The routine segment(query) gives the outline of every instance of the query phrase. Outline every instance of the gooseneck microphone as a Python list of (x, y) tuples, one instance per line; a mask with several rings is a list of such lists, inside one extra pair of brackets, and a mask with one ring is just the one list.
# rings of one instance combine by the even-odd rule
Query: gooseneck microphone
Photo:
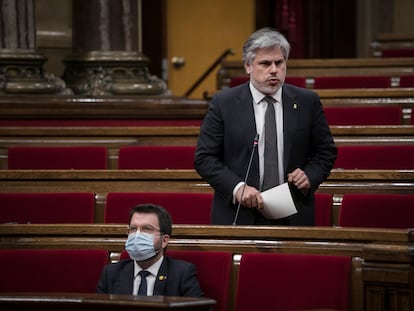
[(240, 200), (237, 208), (235, 217), (233, 222), (233, 226), (236, 225), (237, 220), (241, 205), (241, 202), (243, 198), (246, 185), (250, 170), (252, 161), (254, 154), (255, 150), (257, 147), (259, 139), (259, 134), (256, 134), (256, 135), (253, 142), (253, 146), (249, 161), (244, 181), (244, 185), (242, 185), (242, 191)]

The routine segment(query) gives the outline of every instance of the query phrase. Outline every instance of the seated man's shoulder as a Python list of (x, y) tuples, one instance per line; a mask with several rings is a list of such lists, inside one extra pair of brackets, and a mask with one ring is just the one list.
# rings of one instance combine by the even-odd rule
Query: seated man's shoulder
[(125, 269), (127, 269), (133, 267), (133, 260), (129, 259), (123, 259), (113, 263), (109, 263), (105, 268), (108, 270), (113, 271), (119, 271)]
[(178, 259), (168, 256), (166, 256), (166, 260), (168, 264), (170, 269), (180, 270), (195, 269), (195, 265), (192, 263), (188, 261), (180, 259)]

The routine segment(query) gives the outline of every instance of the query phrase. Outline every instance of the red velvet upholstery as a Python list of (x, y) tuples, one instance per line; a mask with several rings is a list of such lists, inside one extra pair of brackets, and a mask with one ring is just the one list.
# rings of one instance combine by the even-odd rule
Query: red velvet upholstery
[(414, 57), (414, 49), (408, 48), (403, 48), (401, 49), (385, 49), (381, 51), (381, 57)]
[(194, 161), (195, 146), (166, 146), (127, 146), (121, 147), (119, 151), (118, 166), (119, 169), (194, 169), (193, 161)]
[(346, 227), (363, 227), (386, 228), (414, 228), (414, 194), (380, 194), (376, 193), (366, 194), (348, 194), (344, 194), (338, 221), (338, 225)]
[(0, 193), (0, 224), (10, 222), (23, 224), (26, 223), (40, 224), (65, 223), (94, 223), (94, 215), (95, 201), (93, 193)]
[(231, 77), (230, 81), (229, 86), (232, 87), (242, 84), (250, 80), (249, 76), (245, 75), (247, 76), (241, 76)]
[(286, 77), (285, 79), (285, 83), (290, 84), (301, 87), (306, 88), (307, 86), (306, 82), (306, 78), (302, 77)]
[(414, 169), (414, 145), (341, 145), (337, 147), (338, 149), (338, 155), (335, 163), (334, 168), (353, 169), (392, 169), (396, 170), (403, 169)]
[(232, 255), (230, 252), (210, 251), (188, 251), (168, 250), (167, 255), (177, 259), (185, 260), (192, 263), (196, 266), (200, 285), (206, 296), (215, 299), (217, 303), (213, 310), (216, 311), (225, 311), (229, 310), (230, 282), (232, 263)]
[(351, 257), (296, 254), (256, 253), (247, 253), (242, 255), (240, 265), (236, 299), (236, 311), (266, 310), (279, 311), (309, 309), (331, 309), (348, 311), (351, 262)]
[(109, 262), (108, 251), (101, 249), (75, 250), (76, 249), (20, 249), (6, 250), (2, 249), (0, 252), (0, 268), (2, 280), (0, 283), (0, 292), (66, 292), (89, 293), (95, 293), (97, 284), (104, 265)]
[[(286, 77), (285, 79), (285, 83), (286, 83), (294, 85), (301, 87), (306, 88), (306, 78), (302, 77)], [(233, 87), (239, 85), (248, 81), (249, 80), (249, 76), (240, 76), (238, 77), (232, 77), (230, 81), (230, 87)]]
[(54, 146), (50, 147), (30, 146), (17, 146), (8, 148), (8, 168), (11, 169), (107, 169), (107, 151), (106, 147), (100, 146)]
[(324, 112), (329, 125), (398, 125), (402, 125), (402, 108), (398, 106), (359, 106), (355, 107), (324, 107)]
[[(230, 284), (232, 265), (232, 253), (221, 251), (189, 251), (167, 250), (166, 255), (176, 259), (184, 260), (193, 263), (197, 269), (198, 279), (206, 297), (215, 299), (217, 303), (213, 310), (216, 311), (225, 311), (229, 310)], [(129, 255), (126, 250), (121, 251), (120, 260), (129, 259)]]
[(315, 226), (332, 226), (332, 203), (333, 195), (328, 193), (315, 193)]
[(400, 76), (400, 81), (399, 86), (402, 87), (414, 87), (414, 75), (408, 75), (406, 76)]
[(414, 109), (412, 109), (411, 112), (411, 125), (414, 125)]
[(387, 76), (328, 76), (324, 77), (314, 77), (314, 89), (330, 89), (353, 88), (387, 88), (391, 87), (391, 78)]
[(171, 216), (174, 224), (210, 224), (210, 214), (213, 198), (213, 194), (207, 193), (184, 193), (162, 192), (155, 192), (151, 193), (145, 192), (140, 193), (108, 193), (106, 201), (106, 205), (104, 219), (104, 223), (118, 223), (127, 224), (129, 217), (129, 212), (136, 204), (149, 203), (160, 205), (167, 209)]

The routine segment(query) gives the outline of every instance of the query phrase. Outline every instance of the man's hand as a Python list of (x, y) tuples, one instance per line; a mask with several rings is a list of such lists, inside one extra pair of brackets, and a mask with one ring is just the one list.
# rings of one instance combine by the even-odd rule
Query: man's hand
[(307, 176), (304, 172), (304, 171), (298, 168), (293, 171), (293, 172), (288, 174), (288, 181), (289, 183), (294, 185), (300, 190), (302, 190), (302, 193), (305, 194), (309, 191), (311, 187), (310, 182)]
[[(236, 198), (239, 203), (240, 201), (242, 205), (247, 207), (249, 208), (253, 208), (262, 209), (264, 205), (263, 204), (263, 200), (260, 193), (256, 188), (249, 186), (246, 184), (239, 188), (236, 194)], [(244, 192), (244, 194), (243, 191), (244, 186), (245, 187)], [(242, 197), (241, 199), (242, 194), (243, 193), (243, 199)]]

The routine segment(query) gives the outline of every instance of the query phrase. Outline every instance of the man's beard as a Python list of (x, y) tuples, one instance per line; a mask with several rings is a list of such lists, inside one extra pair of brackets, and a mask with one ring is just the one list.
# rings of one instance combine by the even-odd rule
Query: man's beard
[(262, 93), (268, 95), (272, 95), (276, 93), (280, 88), (283, 84), (282, 82), (279, 84), (274, 86), (270, 86), (263, 84), (265, 83), (259, 84), (257, 84), (257, 83), (253, 81), (253, 84), (257, 90), (258, 90)]

